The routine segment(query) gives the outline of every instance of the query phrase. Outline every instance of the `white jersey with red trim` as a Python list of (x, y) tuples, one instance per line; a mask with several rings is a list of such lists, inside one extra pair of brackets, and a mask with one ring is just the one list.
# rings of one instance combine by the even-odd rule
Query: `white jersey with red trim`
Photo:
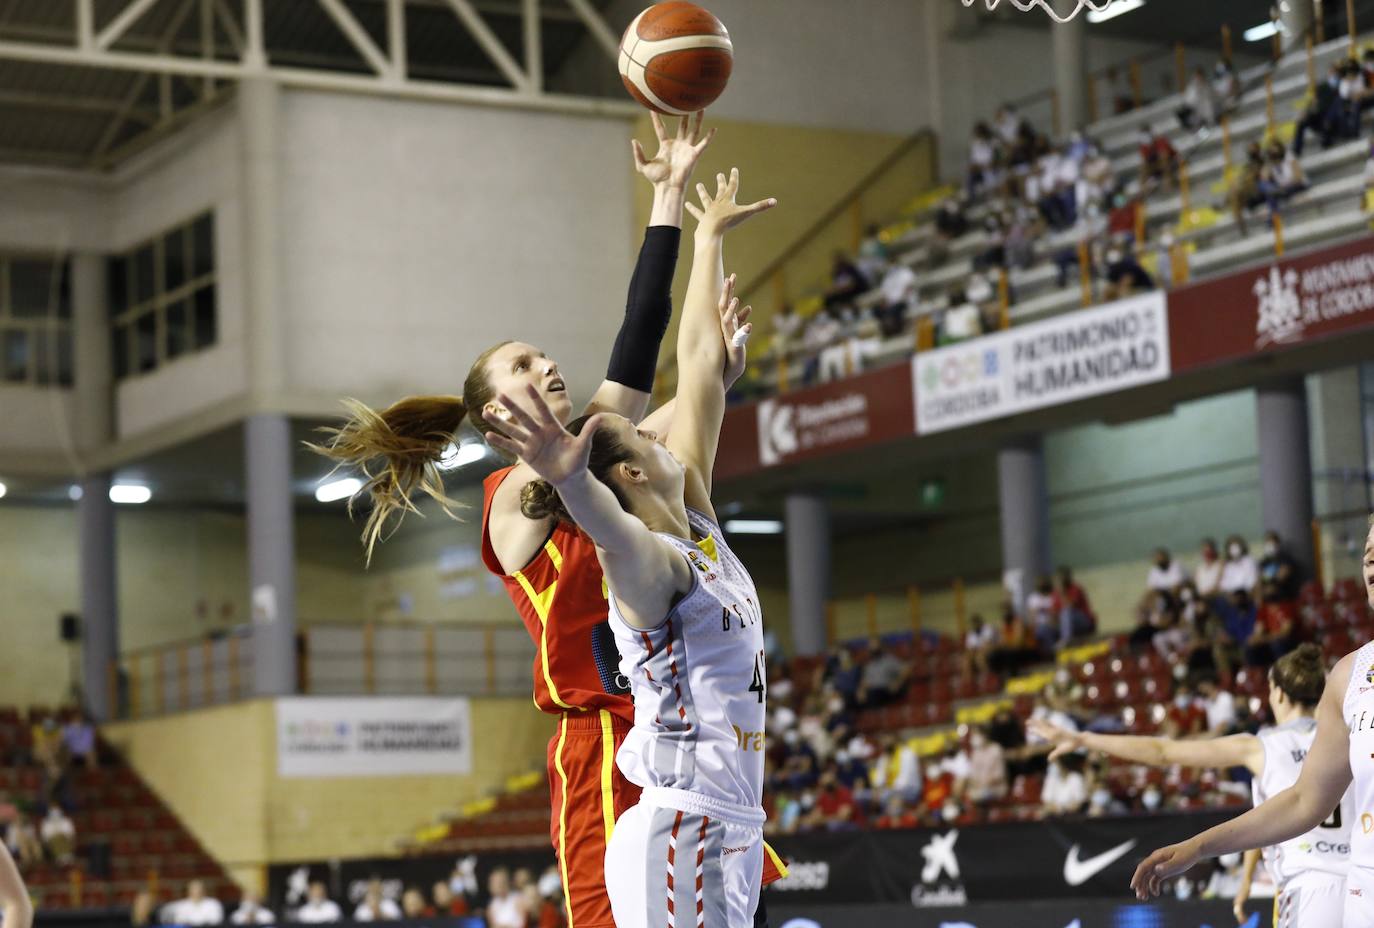
[(759, 596), (750, 575), (725, 542), (719, 527), (702, 513), (688, 509), (690, 528), (698, 543), (659, 532), (692, 566), (693, 586), (655, 629), (638, 629), (625, 622), (612, 589), (609, 604), (610, 621), (621, 657), (620, 671), (629, 681), (634, 704), (634, 726), (617, 754), (617, 763), (628, 780), (646, 788), (660, 787), (689, 792), (737, 807), (761, 810), (767, 677)]
[[(1263, 850), (1265, 863), (1279, 886), (1303, 873), (1317, 871), (1343, 877), (1348, 870), (1350, 859), (1351, 825), (1356, 816), (1351, 790), (1347, 790), (1341, 802), (1326, 820), (1308, 832)], [(1257, 806), (1292, 786), (1300, 775), (1302, 764), (1311, 748), (1316, 733), (1317, 721), (1310, 717), (1297, 717), (1279, 726), (1262, 730), (1257, 734), (1265, 754), (1262, 773), (1252, 780), (1253, 802)]]

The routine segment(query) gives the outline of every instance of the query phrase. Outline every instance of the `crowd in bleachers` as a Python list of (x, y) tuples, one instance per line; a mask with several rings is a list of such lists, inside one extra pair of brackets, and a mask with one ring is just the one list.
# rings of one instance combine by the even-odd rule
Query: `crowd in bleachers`
[[(911, 335), (921, 319), (929, 323), (925, 345), (950, 344), (1004, 327), (1023, 281), (1030, 289), (1087, 290), (1089, 300), (1097, 303), (1172, 284), (1185, 273), (1193, 243), (1184, 241), (1204, 227), (1231, 228), (1244, 240), (1313, 185), (1303, 158), (1308, 135), (1316, 134), (1324, 151), (1359, 137), (1362, 114), (1374, 104), (1374, 48), (1358, 58), (1337, 58), (1296, 103), (1302, 108), (1291, 121), (1280, 114), (1251, 141), (1237, 140), (1233, 163), (1225, 120), (1241, 118), (1244, 103), (1253, 110), (1265, 79), (1251, 73), (1248, 85), (1226, 61), (1217, 62), (1212, 73), (1196, 68), (1166, 122), (1144, 117), (1135, 138), (1135, 161), (1110, 152), (1123, 150), (1120, 138), (1109, 146), (1081, 130), (1057, 141), (1007, 104), (973, 130), (963, 184), (929, 211), (882, 228), (871, 225), (855, 254), (835, 253), (824, 294), (774, 312), (768, 360), (737, 386), (736, 398), (769, 391), (778, 360), (793, 366), (804, 385), (848, 376), (890, 355), (887, 339)], [(1193, 177), (1190, 212), (1179, 195), (1181, 169), (1186, 165)], [(1225, 168), (1203, 156), (1226, 135)], [(1371, 156), (1359, 191), (1362, 210), (1366, 191), (1374, 185), (1374, 160)], [(1325, 171), (1349, 159), (1342, 153), (1318, 160)], [(1199, 178), (1219, 170), (1220, 180), (1204, 186)], [(1043, 265), (1054, 268), (1049, 276), (1027, 273)]]

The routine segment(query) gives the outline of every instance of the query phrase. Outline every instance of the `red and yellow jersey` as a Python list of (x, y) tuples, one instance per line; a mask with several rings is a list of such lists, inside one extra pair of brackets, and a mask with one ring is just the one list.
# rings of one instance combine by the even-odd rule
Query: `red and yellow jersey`
[(573, 525), (559, 520), (541, 550), (522, 569), (506, 575), (490, 544), (488, 523), (493, 495), (513, 468), (508, 467), (490, 474), (484, 482), (482, 553), (486, 568), (501, 578), (537, 649), (533, 667), (533, 693), (535, 705), (542, 711), (554, 714), (604, 709), (632, 724), (635, 715), (627, 681), (619, 672), (619, 654), (608, 621), (608, 599), (603, 574), (591, 539)]

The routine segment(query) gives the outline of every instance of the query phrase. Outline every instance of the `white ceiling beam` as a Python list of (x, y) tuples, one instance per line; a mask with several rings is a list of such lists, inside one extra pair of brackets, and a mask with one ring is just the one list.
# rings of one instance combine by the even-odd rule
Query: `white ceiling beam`
[(90, 49), (94, 42), (94, 25), (93, 0), (76, 0), (75, 15), (78, 48)]
[(245, 41), (243, 33), (234, 17), (233, 13), (228, 7), (225, 0), (213, 0), (214, 9), (221, 27), (234, 47), (238, 55), (243, 56), (245, 47)]
[(581, 19), (591, 33), (596, 42), (600, 45), (612, 61), (618, 62), (620, 39), (610, 27), (599, 11), (594, 8), (588, 0), (566, 0)]
[(544, 77), (540, 0), (522, 0), (523, 32), (528, 81), (531, 89), (537, 93), (543, 90)]
[(366, 32), (340, 0), (316, 0), (375, 73), (379, 75), (388, 75), (392, 73), (392, 65)]
[(94, 43), (99, 50), (107, 50), (139, 19), (159, 1), (157, 0), (133, 0), (103, 29), (95, 36)]
[(407, 46), (405, 0), (387, 0), (387, 32), (390, 58), (393, 77), (403, 81), (407, 75)]
[(262, 0), (244, 0), (245, 22), (244, 28), (245, 38), (245, 50), (242, 57), (244, 64), (253, 69), (261, 69), (266, 67), (267, 61), (265, 49), (264, 24), (262, 9)]
[(468, 0), (447, 0), (448, 4), (458, 16), (486, 54), (503, 74), (513, 87), (522, 92), (530, 92), (530, 83), (526, 75)]

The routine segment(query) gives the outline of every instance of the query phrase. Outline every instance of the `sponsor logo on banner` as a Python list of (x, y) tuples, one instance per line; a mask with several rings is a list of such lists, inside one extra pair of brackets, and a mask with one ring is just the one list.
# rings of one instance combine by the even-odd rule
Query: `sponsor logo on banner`
[(1168, 323), (1164, 293), (1155, 292), (979, 338), (963, 344), (916, 354), (912, 361), (918, 433), (929, 434), (1167, 379), (1170, 371)]
[(772, 892), (817, 891), (823, 892), (829, 888), (831, 875), (829, 862), (824, 861), (788, 861), (788, 876), (772, 885)]
[(774, 465), (796, 454), (865, 439), (870, 431), (868, 396), (855, 389), (836, 397), (808, 401), (804, 399), (772, 399), (761, 402), (758, 407), (759, 459), (764, 466)]
[(451, 774), (468, 774), (472, 770), (470, 706), (466, 699), (381, 698), (364, 699), (290, 698), (276, 701), (278, 772), (283, 777), (328, 777)]
[(1271, 266), (1266, 273), (1255, 280), (1253, 290), (1256, 300), (1256, 350), (1272, 345), (1302, 341), (1309, 326), (1337, 320), (1374, 309), (1374, 253), (1363, 253), (1326, 262), (1299, 271), (1291, 267), (1281, 271), (1278, 266)]
[[(911, 893), (912, 904), (918, 907), (955, 906), (967, 904), (968, 899), (966, 890), (960, 881), (960, 867), (954, 848), (960, 833), (956, 828), (943, 835), (934, 834), (920, 852), (925, 862), (920, 875), (921, 882), (913, 886)], [(952, 882), (943, 882), (945, 876)]]
[(1086, 859), (1079, 859), (1080, 846), (1076, 844), (1072, 846), (1065, 860), (1063, 871), (1065, 882), (1070, 886), (1080, 886), (1099, 873), (1109, 867), (1136, 846), (1137, 840), (1130, 840), (1097, 855)]

